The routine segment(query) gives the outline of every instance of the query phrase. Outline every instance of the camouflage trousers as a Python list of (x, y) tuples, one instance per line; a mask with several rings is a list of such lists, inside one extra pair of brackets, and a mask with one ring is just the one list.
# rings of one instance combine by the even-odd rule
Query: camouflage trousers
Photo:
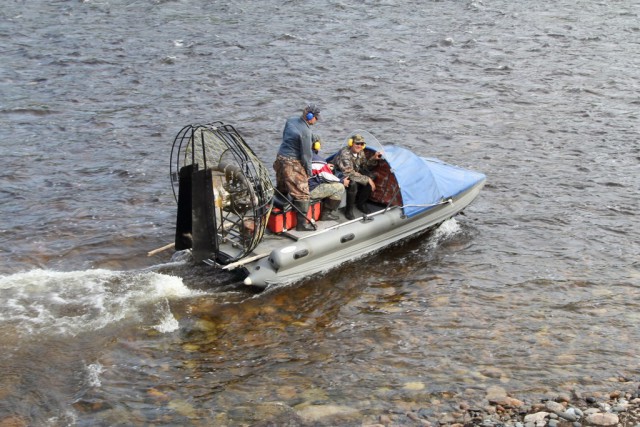
[(311, 199), (323, 199), (328, 198), (332, 200), (341, 201), (343, 195), (345, 191), (345, 188), (343, 184), (339, 182), (335, 182), (333, 183), (324, 183), (320, 184), (311, 191), (310, 194)]
[(284, 194), (289, 193), (294, 200), (310, 200), (308, 181), (308, 177), (306, 171), (299, 160), (278, 155), (273, 165), (276, 175), (276, 186), (279, 191)]

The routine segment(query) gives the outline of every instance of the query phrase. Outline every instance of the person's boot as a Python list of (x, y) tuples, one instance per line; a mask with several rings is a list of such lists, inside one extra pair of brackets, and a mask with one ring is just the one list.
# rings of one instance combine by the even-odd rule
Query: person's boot
[(297, 218), (296, 231), (311, 231), (315, 230), (312, 224), (308, 221), (307, 216), (310, 204), (310, 200), (294, 200), (293, 205), (297, 208), (296, 215)]
[(323, 201), (322, 212), (320, 218), (321, 221), (338, 221), (339, 218), (334, 212), (338, 207), (341, 201), (341, 200), (326, 199)]
[(346, 199), (345, 216), (348, 220), (352, 220), (356, 218), (355, 217), (353, 211), (357, 194), (357, 185), (354, 181), (347, 189)]
[(372, 193), (372, 189), (370, 185), (359, 185), (356, 200), (356, 206), (362, 213), (367, 214), (371, 212), (367, 205), (367, 202)]

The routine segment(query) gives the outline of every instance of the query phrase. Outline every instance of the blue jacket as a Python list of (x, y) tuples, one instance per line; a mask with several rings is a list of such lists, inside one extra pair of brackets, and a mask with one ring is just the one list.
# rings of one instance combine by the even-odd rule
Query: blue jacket
[(278, 155), (299, 160), (307, 172), (308, 177), (312, 175), (312, 144), (314, 136), (308, 123), (300, 116), (289, 118), (286, 122), (283, 132), (282, 142), (279, 148)]

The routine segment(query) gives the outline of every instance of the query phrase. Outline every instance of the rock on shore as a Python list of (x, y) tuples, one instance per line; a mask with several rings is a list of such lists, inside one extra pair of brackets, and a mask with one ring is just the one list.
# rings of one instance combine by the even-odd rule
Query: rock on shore
[(508, 392), (499, 386), (492, 386), (487, 389), (485, 399), (481, 402), (471, 403), (462, 401), (455, 404), (456, 410), (445, 412), (424, 407), (409, 408), (405, 406), (388, 410), (383, 413), (372, 411), (364, 416), (366, 410), (331, 404), (327, 402), (308, 402), (292, 407), (279, 402), (276, 411), (269, 404), (253, 407), (252, 421), (245, 425), (253, 427), (285, 426), (296, 427), (338, 426), (345, 427), (396, 427), (403, 426), (436, 427), (446, 426), (457, 427), (586, 427), (590, 426), (613, 427), (640, 427), (640, 383), (628, 381), (615, 384), (621, 388), (605, 393), (596, 393), (584, 394), (574, 390), (571, 394), (563, 392), (536, 402), (530, 402), (510, 396)]
[(560, 393), (552, 398), (533, 403), (525, 402), (510, 396), (502, 387), (491, 387), (487, 389), (486, 400), (479, 406), (473, 406), (464, 402), (460, 403), (458, 412), (442, 413), (435, 416), (424, 416), (425, 411), (419, 410), (410, 413), (379, 416), (375, 422), (365, 422), (361, 426), (372, 427), (410, 426), (433, 427), (441, 426), (462, 427), (478, 426), (485, 427), (580, 427), (594, 426), (640, 427), (640, 384), (626, 380), (621, 388), (607, 393), (595, 393), (591, 395), (583, 395), (575, 390), (571, 395)]

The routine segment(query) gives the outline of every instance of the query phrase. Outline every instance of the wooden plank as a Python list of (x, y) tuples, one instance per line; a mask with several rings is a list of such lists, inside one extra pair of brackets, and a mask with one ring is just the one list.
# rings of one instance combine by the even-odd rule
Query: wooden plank
[(222, 267), (222, 270), (232, 270), (238, 267), (242, 266), (246, 264), (260, 259), (265, 257), (269, 255), (269, 253), (265, 253), (263, 254), (259, 254), (252, 257), (246, 258)]

